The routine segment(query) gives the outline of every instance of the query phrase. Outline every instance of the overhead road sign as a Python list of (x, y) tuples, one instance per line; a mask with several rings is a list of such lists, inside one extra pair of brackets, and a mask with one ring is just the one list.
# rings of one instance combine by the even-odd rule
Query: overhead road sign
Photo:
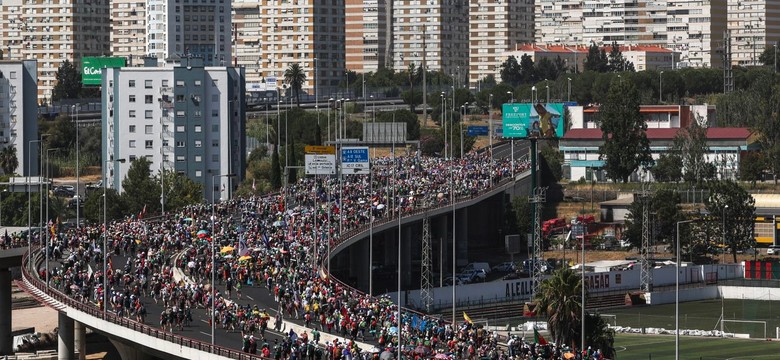
[(341, 149), (341, 170), (342, 174), (369, 174), (370, 168), (368, 147), (345, 147)]

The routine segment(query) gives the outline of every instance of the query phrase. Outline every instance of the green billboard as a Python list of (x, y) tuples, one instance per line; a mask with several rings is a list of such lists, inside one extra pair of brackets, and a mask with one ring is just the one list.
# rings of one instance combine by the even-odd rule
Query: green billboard
[(82, 85), (101, 85), (101, 74), (103, 68), (117, 68), (126, 66), (126, 59), (122, 57), (84, 57), (82, 60)]
[(502, 129), (504, 138), (526, 138), (530, 137), (543, 138), (561, 138), (564, 134), (564, 104), (560, 103), (552, 103), (548, 104), (538, 103), (534, 104), (526, 103), (518, 104), (503, 104), (502, 108), (503, 112), (502, 120), (503, 124)]

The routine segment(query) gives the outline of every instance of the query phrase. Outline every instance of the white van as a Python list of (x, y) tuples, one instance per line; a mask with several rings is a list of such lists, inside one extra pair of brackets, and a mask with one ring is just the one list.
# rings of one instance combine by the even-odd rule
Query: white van
[(474, 262), (468, 264), (462, 269), (461, 273), (466, 273), (475, 270), (483, 270), (487, 273), (490, 273), (491, 269), (488, 263), (486, 262)]

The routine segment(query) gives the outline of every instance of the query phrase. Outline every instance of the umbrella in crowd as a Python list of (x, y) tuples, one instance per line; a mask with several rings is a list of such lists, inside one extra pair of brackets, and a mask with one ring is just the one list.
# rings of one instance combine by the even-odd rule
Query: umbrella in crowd
[(225, 254), (225, 253), (229, 253), (235, 250), (235, 248), (231, 246), (224, 246), (220, 251), (220, 253)]

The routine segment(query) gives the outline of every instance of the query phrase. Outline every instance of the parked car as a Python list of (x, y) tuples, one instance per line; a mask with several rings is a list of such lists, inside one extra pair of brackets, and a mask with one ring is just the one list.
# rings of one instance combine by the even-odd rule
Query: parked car
[(480, 282), (484, 282), (487, 278), (487, 272), (483, 269), (478, 270), (474, 270), (462, 272), (458, 277), (462, 282), (467, 284), (471, 283)]
[(88, 184), (85, 186), (86, 190), (96, 190), (101, 188), (102, 186), (102, 180), (100, 180), (94, 183)]
[(474, 270), (484, 270), (486, 274), (491, 272), (491, 268), (487, 262), (474, 262), (466, 265), (461, 271), (463, 273)]
[(768, 249), (767, 250), (767, 255), (780, 255), (780, 245), (770, 245)]
[(516, 270), (516, 266), (514, 262), (503, 262), (491, 268), (492, 272), (493, 271), (501, 273), (506, 273), (513, 272)]
[(80, 208), (84, 208), (84, 199), (78, 195), (74, 195), (73, 197), (68, 200), (67, 207), (70, 208), (75, 208), (77, 204), (78, 204)]
[(75, 194), (75, 189), (73, 186), (69, 185), (59, 185), (61, 186), (57, 186), (53, 189), (53, 193), (55, 196), (66, 197), (73, 197)]

